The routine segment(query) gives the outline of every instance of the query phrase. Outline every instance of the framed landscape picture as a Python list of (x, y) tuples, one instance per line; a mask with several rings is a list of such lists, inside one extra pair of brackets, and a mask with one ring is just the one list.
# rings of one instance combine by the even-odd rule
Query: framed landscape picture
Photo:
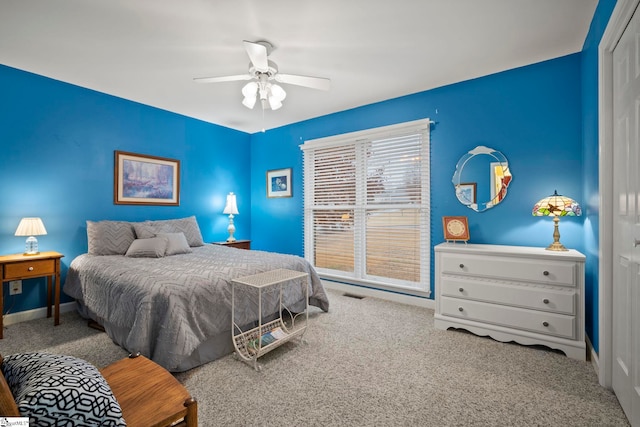
[(292, 168), (287, 168), (285, 169), (271, 170), (267, 171), (267, 197), (271, 198), (280, 197), (292, 197), (292, 184), (291, 180)]
[(170, 205), (175, 206), (179, 205), (179, 190), (180, 164), (179, 160), (125, 152), (116, 150), (115, 155), (114, 180), (114, 204), (164, 205)]

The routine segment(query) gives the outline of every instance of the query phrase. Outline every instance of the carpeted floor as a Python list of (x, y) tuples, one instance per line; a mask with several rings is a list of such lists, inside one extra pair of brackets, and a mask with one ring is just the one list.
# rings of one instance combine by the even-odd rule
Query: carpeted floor
[[(304, 343), (288, 343), (261, 358), (262, 371), (257, 372), (231, 355), (176, 376), (198, 400), (200, 426), (502, 426), (625, 426), (629, 425), (613, 393), (601, 387), (591, 364), (570, 359), (559, 353), (540, 348), (501, 343), (461, 331), (441, 331), (433, 329), (433, 314), (431, 310), (370, 298), (356, 299), (328, 290), (332, 308), (328, 314), (313, 308)], [(53, 327), (51, 319), (41, 319), (8, 326), (0, 343), (0, 354), (32, 351), (46, 351), (82, 357), (100, 367), (126, 356), (127, 352), (112, 343), (105, 334), (87, 327), (86, 322), (73, 312), (62, 315), (60, 326)]]

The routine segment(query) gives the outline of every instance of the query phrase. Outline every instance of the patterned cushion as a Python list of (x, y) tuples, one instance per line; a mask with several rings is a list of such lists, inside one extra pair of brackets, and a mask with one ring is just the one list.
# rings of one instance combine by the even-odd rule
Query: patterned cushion
[(160, 233), (155, 236), (167, 239), (167, 245), (165, 255), (167, 256), (179, 254), (189, 253), (193, 252), (189, 245), (185, 236), (184, 233)]
[(88, 253), (94, 255), (124, 255), (135, 238), (132, 223), (124, 221), (102, 221), (96, 222), (90, 221), (86, 221), (87, 226), (88, 246)]
[(151, 238), (134, 240), (125, 254), (128, 257), (136, 257), (159, 258), (164, 256), (168, 245), (168, 239), (161, 237), (155, 237)]
[(150, 238), (160, 233), (184, 233), (190, 247), (204, 246), (204, 242), (195, 215), (187, 218), (166, 220), (148, 221), (133, 224), (137, 238)]
[(126, 426), (121, 409), (108, 384), (97, 368), (85, 361), (74, 357), (42, 353), (26, 353), (6, 356), (2, 365), (3, 372), (18, 406), (21, 416), (30, 417), (30, 425), (46, 426)]

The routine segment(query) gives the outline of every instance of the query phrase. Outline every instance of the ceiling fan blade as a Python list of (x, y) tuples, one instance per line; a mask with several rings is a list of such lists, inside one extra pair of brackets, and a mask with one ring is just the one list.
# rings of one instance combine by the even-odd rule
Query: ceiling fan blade
[(329, 79), (325, 78), (315, 77), (296, 75), (286, 74), (281, 74), (279, 73), (275, 75), (275, 80), (279, 82), (284, 83), (307, 87), (326, 91), (330, 89), (331, 83)]
[(210, 83), (227, 82), (232, 81), (249, 80), (253, 77), (247, 74), (237, 75), (217, 77), (210, 77), (194, 78), (193, 81), (200, 83)]
[(266, 72), (269, 70), (268, 59), (268, 54), (266, 46), (260, 44), (247, 41), (243, 41), (246, 51), (255, 69), (260, 72)]

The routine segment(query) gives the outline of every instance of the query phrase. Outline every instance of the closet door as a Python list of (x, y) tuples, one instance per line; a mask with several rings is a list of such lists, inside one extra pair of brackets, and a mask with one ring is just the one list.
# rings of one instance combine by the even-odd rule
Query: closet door
[(637, 9), (613, 53), (614, 119), (614, 205), (613, 304), (613, 388), (628, 418), (633, 426), (640, 426), (640, 222), (640, 152), (640, 13)]

